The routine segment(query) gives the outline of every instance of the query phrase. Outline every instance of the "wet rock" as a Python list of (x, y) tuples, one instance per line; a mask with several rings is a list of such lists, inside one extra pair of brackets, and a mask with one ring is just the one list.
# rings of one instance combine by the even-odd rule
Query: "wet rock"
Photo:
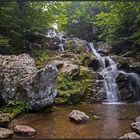
[(103, 80), (104, 79), (102, 75), (98, 72), (96, 72), (95, 77), (95, 78), (99, 80)]
[(111, 46), (108, 46), (110, 45), (101, 41), (100, 42), (96, 42), (96, 43), (98, 50), (99, 53), (106, 54), (110, 53), (111, 49)]
[(93, 115), (93, 118), (97, 120), (100, 120), (100, 117), (97, 115)]
[(118, 55), (115, 55), (111, 56), (117, 63), (118, 61), (118, 68), (120, 69), (124, 69), (126, 71), (135, 72), (140, 74), (140, 61), (139, 63), (140, 59), (139, 61), (140, 55), (140, 54), (138, 55), (135, 54), (135, 57), (133, 54), (133, 57), (126, 57)]
[(69, 119), (77, 123), (87, 123), (89, 120), (89, 115), (88, 117), (85, 113), (78, 110), (74, 110), (68, 115), (69, 117)]
[(60, 71), (60, 73), (62, 73), (68, 76), (73, 77), (77, 77), (75, 76), (79, 75), (80, 71), (80, 67), (77, 65), (73, 64), (65, 63)]
[(94, 91), (93, 96), (91, 99), (91, 102), (94, 103), (100, 103), (106, 99), (107, 97), (105, 91), (99, 87), (97, 88), (96, 86), (97, 89)]
[(0, 138), (8, 138), (13, 135), (14, 132), (11, 130), (4, 128), (0, 128)]
[(54, 61), (50, 61), (49, 64), (54, 65), (59, 69), (65, 64), (63, 63), (71, 63), (69, 61), (59, 60), (52, 60)]
[(132, 56), (136, 54), (132, 51), (129, 51), (127, 52), (121, 56), (125, 57), (134, 57)]
[(47, 65), (43, 68), (39, 70), (38, 71), (36, 67), (33, 59), (27, 54), (20, 54), (22, 55), (14, 56), (16, 55), (8, 56), (4, 56), (0, 55), (0, 64), (1, 70), (0, 77), (0, 99), (6, 101), (4, 102), (8, 102), (11, 100), (23, 100), (27, 102), (32, 108), (38, 110), (48, 105), (52, 104), (57, 93), (55, 88), (55, 84), (57, 75), (57, 71), (56, 67), (51, 65)]
[(77, 38), (74, 38), (70, 39), (65, 42), (65, 46), (66, 50), (71, 51), (77, 53), (79, 53), (88, 52), (89, 50), (87, 42), (84, 40), (82, 40)]
[(92, 67), (94, 71), (97, 71), (99, 69), (100, 63), (99, 65), (99, 60), (95, 59), (94, 59), (90, 65), (90, 67)]
[(139, 116), (135, 118), (136, 123), (137, 122), (140, 122), (140, 116)]
[(136, 133), (140, 134), (140, 122), (136, 121), (138, 122), (131, 123), (131, 127)]
[[(68, 37), (66, 34), (66, 33), (63, 32), (62, 34), (62, 32), (58, 33), (54, 30), (48, 30), (50, 31), (45, 31), (42, 33), (37, 33), (35, 34), (33, 39), (35, 40), (33, 41), (39, 43), (42, 48), (45, 49), (54, 51), (56, 50), (60, 50), (59, 43), (60, 43), (60, 39), (59, 38), (61, 33), (61, 38), (63, 35), (63, 42), (64, 40), (64, 39)], [(33, 47), (32, 49), (34, 49)]]
[(36, 130), (33, 128), (29, 126), (25, 125), (17, 125), (16, 127), (15, 125), (14, 131), (15, 133), (23, 135), (31, 136), (36, 134)]
[(130, 92), (128, 80), (126, 76), (122, 74), (119, 74), (116, 79), (117, 84), (118, 86), (119, 92), (120, 90), (121, 100), (126, 101), (131, 101), (133, 97), (133, 93), (131, 92)]
[(0, 116), (0, 127), (2, 127), (7, 128), (10, 122), (9, 116), (11, 115), (8, 113), (1, 113)]
[(140, 139), (140, 136), (134, 132), (130, 132), (132, 133), (127, 133), (124, 135), (118, 138), (121, 139)]
[(96, 67), (96, 57), (89, 52), (87, 53), (82, 53), (77, 55), (78, 60), (77, 58), (76, 60), (76, 63), (80, 65), (82, 65), (88, 67)]

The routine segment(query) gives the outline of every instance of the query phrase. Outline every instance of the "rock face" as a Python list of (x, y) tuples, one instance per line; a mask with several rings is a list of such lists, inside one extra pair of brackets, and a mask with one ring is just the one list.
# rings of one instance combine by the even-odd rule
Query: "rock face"
[(131, 127), (136, 133), (140, 134), (140, 122), (136, 121), (138, 122), (131, 123)]
[(14, 132), (11, 130), (4, 128), (0, 128), (0, 138), (7, 138), (13, 135)]
[(134, 132), (130, 132), (132, 133), (127, 133), (119, 138), (120, 139), (140, 139), (140, 136)]
[(74, 38), (70, 39), (65, 42), (65, 46), (66, 50), (71, 51), (77, 53), (85, 52), (89, 52), (89, 50), (87, 42), (84, 40), (82, 40), (77, 38)]
[(116, 80), (121, 97), (121, 100), (126, 101), (131, 101), (133, 99), (133, 95), (132, 92), (130, 92), (128, 80), (125, 75), (121, 74), (119, 74), (116, 79)]
[(9, 113), (1, 113), (0, 116), (0, 127), (4, 127), (7, 128), (10, 122), (9, 115)]
[[(42, 33), (38, 33), (36, 32), (33, 36), (33, 43), (29, 43), (31, 44), (27, 47), (31, 49), (31, 50), (43, 48), (45, 50), (50, 50), (55, 51), (55, 50), (59, 51), (60, 47), (59, 48), (60, 38), (59, 40), (60, 35), (64, 37), (62, 38), (66, 38), (69, 36), (64, 32), (57, 33), (55, 30), (50, 30), (46, 31)], [(47, 34), (50, 32), (50, 35)]]
[(36, 67), (33, 59), (27, 54), (20, 54), (22, 55), (14, 56), (16, 55), (10, 56), (4, 56), (0, 55), (0, 65), (1, 69), (0, 78), (0, 85), (2, 85), (0, 91), (0, 99), (4, 101), (4, 102), (8, 102), (10, 100), (22, 100), (26, 101), (29, 105), (31, 105), (33, 109), (40, 109), (46, 106), (47, 105), (52, 104), (55, 97), (57, 93), (55, 89), (55, 83), (57, 75), (57, 70), (55, 66), (50, 65), (46, 65), (46, 67), (39, 70), (38, 71)]
[(74, 110), (68, 115), (69, 117), (69, 119), (77, 123), (87, 123), (89, 119), (89, 115), (88, 117), (85, 113), (78, 110)]
[(16, 127), (15, 125), (14, 131), (15, 133), (23, 135), (31, 136), (36, 134), (36, 130), (33, 128), (29, 126), (25, 125), (17, 125)]
[(66, 63), (65, 62), (61, 70), (59, 71), (62, 73), (66, 75), (74, 78), (75, 76), (79, 75), (80, 71), (80, 69), (78, 65), (77, 65)]
[(101, 41), (97, 42), (96, 43), (98, 49), (98, 52), (104, 55), (105, 55), (109, 54), (111, 50), (111, 46), (108, 45), (108, 44)]

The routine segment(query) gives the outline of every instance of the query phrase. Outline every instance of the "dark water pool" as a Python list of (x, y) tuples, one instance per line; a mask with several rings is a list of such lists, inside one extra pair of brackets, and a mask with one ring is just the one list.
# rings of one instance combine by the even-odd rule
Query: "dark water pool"
[[(117, 138), (122, 135), (129, 132), (132, 132), (130, 125), (134, 120), (135, 118), (136, 117), (140, 115), (140, 104), (138, 103), (135, 103), (131, 104), (86, 104), (73, 106), (65, 107), (58, 107), (55, 109), (57, 110), (52, 113), (44, 113), (28, 114), (17, 117), (12, 123), (11, 126), (12, 129), (16, 124), (25, 124), (31, 126), (37, 130), (37, 134), (32, 137), (39, 138)], [(91, 119), (89, 123), (87, 124), (76, 124), (68, 120), (68, 115), (73, 109), (77, 109), (83, 111), (88, 115), (89, 115)], [(18, 136), (14, 135), (13, 138), (21, 137), (22, 136)]]

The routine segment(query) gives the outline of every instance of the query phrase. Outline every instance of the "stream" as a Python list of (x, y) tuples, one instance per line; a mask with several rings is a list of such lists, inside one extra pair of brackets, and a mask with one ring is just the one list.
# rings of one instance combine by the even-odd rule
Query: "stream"
[[(55, 111), (51, 113), (44, 113), (28, 114), (20, 116), (13, 120), (11, 124), (11, 128), (18, 124), (25, 124), (31, 126), (37, 130), (37, 134), (31, 137), (36, 138), (117, 138), (125, 134), (125, 133), (132, 132), (130, 125), (134, 121), (135, 117), (139, 116), (140, 114), (140, 104), (138, 103), (131, 103), (129, 104), (87, 104), (71, 106), (61, 107), (57, 107)], [(87, 124), (77, 124), (69, 120), (68, 115), (73, 109), (77, 109), (81, 111), (83, 111), (88, 115), (90, 116), (90, 122)], [(14, 135), (13, 138), (21, 138), (21, 136)]]

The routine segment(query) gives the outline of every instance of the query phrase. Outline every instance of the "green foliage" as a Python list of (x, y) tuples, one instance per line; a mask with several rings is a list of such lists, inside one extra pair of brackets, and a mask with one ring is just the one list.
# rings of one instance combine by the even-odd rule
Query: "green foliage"
[(0, 46), (7, 47), (8, 47), (10, 46), (9, 41), (10, 43), (10, 39), (6, 37), (3, 37), (1, 34), (0, 37)]
[(96, 15), (96, 25), (100, 27), (103, 30), (100, 36), (100, 38), (105, 38), (107, 41), (112, 42), (115, 40), (119, 40), (126, 39), (133, 35), (134, 36), (135, 36), (140, 24), (138, 25), (140, 17), (140, 3), (136, 2), (103, 2), (103, 4), (108, 10), (100, 13)]
[(59, 73), (58, 76), (57, 83), (58, 97), (56, 98), (56, 102), (59, 104), (72, 104), (82, 101), (86, 100), (86, 95), (90, 94), (90, 95), (94, 94), (92, 92), (93, 85), (92, 80), (92, 74), (90, 72), (86, 73), (88, 72), (82, 69), (84, 68), (80, 68), (80, 73), (77, 79), (71, 79), (71, 77), (64, 75)]
[[(13, 53), (17, 54), (27, 50), (30, 43), (34, 43), (34, 34), (37, 32), (41, 32), (49, 28), (53, 28), (54, 23), (58, 25), (58, 31), (65, 31), (74, 36), (90, 41), (97, 38), (98, 34), (100, 39), (104, 39), (111, 43), (117, 40), (130, 40), (136, 44), (140, 44), (139, 36), (140, 32), (140, 2), (131, 2), (117, 1), (113, 2), (109, 1), (105, 2), (97, 1), (92, 2), (92, 1), (83, 2), (81, 1), (76, 1), (54, 2), (48, 1), (40, 2), (22, 1), (16, 0), (12, 2), (1, 2), (0, 9), (1, 14), (0, 15), (0, 53), (3, 54), (13, 54)], [(93, 35), (93, 30), (97, 29), (98, 26), (97, 34)], [(98, 33), (100, 28), (100, 34)]]
[(34, 50), (34, 52), (33, 50), (31, 55), (35, 60), (35, 62), (37, 67), (41, 67), (45, 66), (48, 61), (51, 60), (51, 59), (53, 56), (52, 52), (45, 51), (41, 50)]
[(26, 102), (18, 100), (19, 101), (9, 101), (7, 105), (6, 105), (2, 111), (10, 114), (11, 119), (20, 114), (21, 113), (27, 112), (32, 109)]
[[(64, 30), (65, 31), (73, 35), (74, 36), (89, 40), (87, 39), (91, 38), (91, 40), (93, 36), (92, 33), (92, 26), (94, 25), (95, 19), (95, 14), (99, 12), (103, 8), (100, 3), (101, 2), (88, 2), (76, 1), (73, 1), (69, 2), (62, 2), (58, 3), (57, 7), (58, 13), (57, 19), (58, 29), (60, 31)], [(61, 13), (60, 15), (58, 14)]]
[[(51, 2), (23, 2), (16, 0), (18, 1), (8, 2), (1, 2), (0, 9), (1, 14), (0, 15), (0, 27), (1, 35), (6, 37), (6, 38), (10, 39), (10, 43), (9, 41), (8, 44), (11, 47), (7, 50), (9, 51), (2, 51), (6, 49), (4, 47), (3, 49), (3, 44), (0, 44), (1, 52), (3, 54), (11, 54), (11, 49), (14, 50), (15, 53), (20, 53), (24, 51), (25, 45), (27, 49), (28, 42), (32, 41), (32, 34), (34, 34), (36, 32), (40, 32), (44, 30), (44, 29), (48, 29), (53, 24), (55, 19), (53, 15), (53, 5), (55, 5), (55, 3)], [(0, 37), (0, 42), (4, 42), (3, 41)]]
[(76, 64), (81, 65), (88, 67), (90, 67), (92, 63), (92, 62), (97, 58), (90, 53), (84, 53), (79, 55), (77, 61), (76, 59)]

